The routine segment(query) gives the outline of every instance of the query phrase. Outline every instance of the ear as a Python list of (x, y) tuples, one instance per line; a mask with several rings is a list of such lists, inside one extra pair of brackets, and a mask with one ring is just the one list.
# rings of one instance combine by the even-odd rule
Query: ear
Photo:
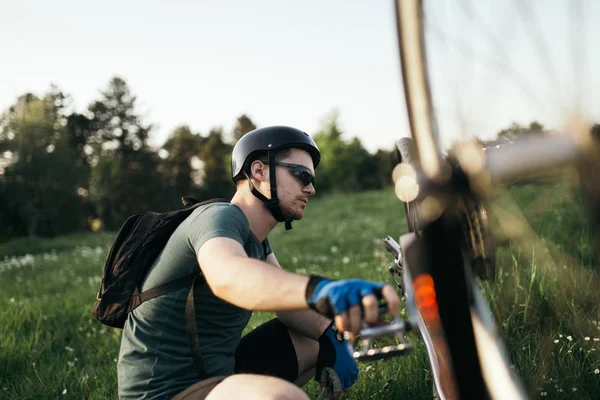
[(261, 182), (267, 181), (268, 177), (268, 165), (265, 164), (258, 160), (256, 160), (250, 165), (251, 178), (258, 180)]

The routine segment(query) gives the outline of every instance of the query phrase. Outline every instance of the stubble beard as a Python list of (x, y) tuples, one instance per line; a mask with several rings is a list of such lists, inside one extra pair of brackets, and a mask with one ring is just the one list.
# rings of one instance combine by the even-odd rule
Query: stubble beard
[(284, 217), (287, 219), (295, 220), (299, 220), (303, 218), (304, 214), (298, 200), (298, 204), (295, 204), (295, 203), (291, 205), (287, 203), (285, 204), (280, 203), (280, 208)]

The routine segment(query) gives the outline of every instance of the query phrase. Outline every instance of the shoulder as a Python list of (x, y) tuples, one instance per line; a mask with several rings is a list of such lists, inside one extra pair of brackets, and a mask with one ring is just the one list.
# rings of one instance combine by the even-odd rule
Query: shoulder
[(196, 253), (203, 243), (212, 238), (217, 237), (225, 237), (233, 239), (243, 245), (247, 242), (250, 235), (249, 223), (245, 215), (241, 209), (233, 204), (223, 202), (221, 203), (213, 203), (205, 206), (201, 206), (197, 209), (193, 211), (186, 222), (187, 228), (187, 239)]
[(214, 203), (199, 207), (191, 213), (189, 218), (192, 222), (196, 221), (203, 222), (214, 220), (223, 222), (230, 221), (239, 223), (248, 227), (249, 225), (248, 221), (244, 213), (239, 207), (228, 202), (221, 202), (217, 203)]

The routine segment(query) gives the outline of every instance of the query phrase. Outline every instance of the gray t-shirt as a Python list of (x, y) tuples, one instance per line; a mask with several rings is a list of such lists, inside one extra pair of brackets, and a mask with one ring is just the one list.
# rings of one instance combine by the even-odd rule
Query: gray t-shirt
[[(185, 305), (190, 288), (183, 288), (152, 299), (142, 304), (128, 316), (123, 331), (118, 366), (119, 399), (165, 399), (184, 390), (200, 379), (193, 365), (185, 321)], [(214, 203), (197, 209), (177, 228), (154, 263), (141, 287), (143, 291), (188, 275), (198, 269), (197, 252), (203, 243), (214, 237), (232, 238), (242, 244), (249, 257), (264, 260), (271, 251), (268, 238), (263, 245), (250, 230), (248, 221), (240, 208), (229, 203)], [(216, 297), (207, 284), (199, 285), (195, 298), (196, 313), (200, 347), (208, 377), (233, 373), (235, 349), (253, 312), (238, 307)]]

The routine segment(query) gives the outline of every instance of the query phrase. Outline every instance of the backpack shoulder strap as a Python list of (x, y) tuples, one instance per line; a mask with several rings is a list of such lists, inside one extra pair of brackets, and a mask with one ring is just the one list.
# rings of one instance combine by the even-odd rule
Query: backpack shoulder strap
[(166, 283), (137, 294), (133, 300), (136, 307), (144, 302), (153, 298), (169, 292), (177, 290), (185, 287), (190, 286), (190, 281), (193, 281), (198, 274), (199, 276), (199, 272), (194, 272), (194, 273)]
[(190, 346), (194, 366), (198, 373), (200, 378), (204, 378), (206, 375), (203, 358), (200, 349), (198, 333), (194, 299), (195, 288), (199, 285), (205, 283), (205, 279), (202, 274), (196, 276), (193, 282), (187, 298), (185, 310), (186, 329)]

